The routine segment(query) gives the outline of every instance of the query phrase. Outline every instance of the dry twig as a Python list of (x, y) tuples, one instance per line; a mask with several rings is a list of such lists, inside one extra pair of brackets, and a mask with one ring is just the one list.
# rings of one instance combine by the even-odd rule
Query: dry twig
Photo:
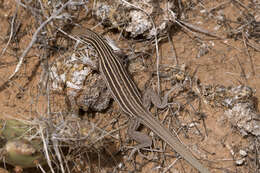
[(3, 49), (1, 53), (0, 58), (4, 55), (5, 52), (8, 47), (8, 45), (9, 45), (11, 41), (13, 36), (15, 19), (16, 19), (18, 10), (18, 6), (17, 5), (16, 10), (14, 16), (12, 17), (11, 26), (10, 35), (8, 41), (6, 45)]

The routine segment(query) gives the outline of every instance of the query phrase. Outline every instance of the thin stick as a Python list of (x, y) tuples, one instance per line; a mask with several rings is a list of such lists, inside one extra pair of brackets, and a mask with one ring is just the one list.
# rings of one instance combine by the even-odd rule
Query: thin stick
[(244, 46), (245, 44), (246, 52), (249, 58), (252, 71), (253, 76), (255, 76), (255, 72), (254, 65), (252, 58), (249, 52), (248, 47), (246, 40), (246, 38), (244, 32), (242, 34), (243, 40)]
[(51, 161), (49, 154), (49, 151), (47, 145), (45, 136), (44, 136), (42, 127), (40, 124), (40, 130), (39, 128), (41, 136), (43, 143), (44, 150), (45, 156), (47, 160), (47, 162), (50, 168), (52, 173), (55, 173), (55, 171), (54, 171), (52, 166)]
[(180, 160), (180, 157), (179, 157), (173, 161), (163, 172), (164, 173), (165, 173), (175, 164), (176, 164), (177, 161)]
[(241, 72), (240, 76), (242, 77), (247, 81), (246, 73), (245, 72), (244, 68), (243, 68), (241, 63), (238, 57), (236, 55), (235, 57), (237, 60), (241, 70)]
[(43, 172), (41, 173), (46, 173), (46, 172), (40, 164), (37, 164), (37, 168), (38, 168)]
[(58, 141), (56, 137), (55, 138), (55, 134), (52, 134), (51, 141), (52, 139), (53, 145), (53, 149), (54, 147), (55, 154), (57, 157), (60, 164), (61, 172), (64, 173), (65, 173), (65, 170), (63, 164), (61, 155), (60, 151), (58, 147)]
[(206, 35), (220, 39), (225, 39), (223, 38), (222, 38), (213, 33), (211, 33), (208, 31), (200, 28), (189, 23), (183, 22), (185, 21), (178, 20), (178, 23), (177, 20), (175, 21), (179, 24), (180, 23), (191, 29), (204, 34)]
[(247, 6), (246, 6), (238, 0), (231, 0), (234, 1), (237, 3), (246, 10), (247, 10), (248, 13), (249, 11), (249, 10)]
[(229, 0), (225, 2), (223, 2), (221, 3), (216, 6), (211, 8), (208, 10), (206, 10), (210, 13), (215, 10), (216, 10), (221, 7), (231, 2), (233, 0)]
[(169, 41), (172, 48), (173, 56), (173, 57), (175, 61), (177, 66), (179, 65), (179, 63), (176, 53), (174, 44), (171, 37), (170, 32), (168, 32), (167, 35)]
[(156, 54), (156, 60), (157, 76), (157, 90), (159, 97), (160, 95), (160, 82), (159, 67), (160, 58), (158, 45), (157, 30), (157, 29), (154, 22), (152, 18), (146, 11), (141, 8), (130, 3), (124, 0), (120, 0), (124, 3), (137, 9), (141, 11), (145, 14), (150, 18), (153, 25), (153, 29), (155, 30), (154, 38), (155, 37)]

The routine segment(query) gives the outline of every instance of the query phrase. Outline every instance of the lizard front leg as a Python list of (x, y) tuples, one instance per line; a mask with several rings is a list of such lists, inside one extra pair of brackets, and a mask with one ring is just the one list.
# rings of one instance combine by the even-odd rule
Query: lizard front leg
[(161, 109), (165, 108), (168, 104), (168, 97), (169, 95), (175, 88), (170, 89), (165, 95), (162, 100), (159, 96), (153, 89), (149, 88), (150, 89), (147, 89), (143, 96), (143, 104), (148, 111), (151, 105), (152, 102), (157, 108)]

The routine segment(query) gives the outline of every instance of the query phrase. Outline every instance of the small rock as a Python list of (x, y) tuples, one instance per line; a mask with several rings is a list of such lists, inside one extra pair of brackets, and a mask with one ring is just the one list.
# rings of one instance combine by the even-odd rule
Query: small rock
[(127, 28), (126, 26), (126, 31), (130, 33), (132, 37), (135, 37), (142, 34), (150, 29), (151, 29), (152, 25), (151, 21), (150, 21), (148, 16), (146, 16), (146, 14), (141, 11), (137, 10), (132, 10), (131, 12), (130, 10), (129, 17), (131, 18), (131, 22), (129, 22)]
[(240, 149), (239, 152), (240, 155), (244, 157), (248, 156), (247, 155), (247, 152), (244, 150)]
[(244, 164), (245, 160), (245, 158), (241, 158), (243, 159), (236, 160), (236, 165), (240, 166)]
[(124, 165), (121, 161), (118, 165), (118, 168), (122, 169), (124, 166)]

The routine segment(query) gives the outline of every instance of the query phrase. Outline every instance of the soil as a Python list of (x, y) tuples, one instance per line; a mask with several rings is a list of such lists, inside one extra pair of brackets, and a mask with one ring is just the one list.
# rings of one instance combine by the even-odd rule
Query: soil
[[(254, 96), (257, 101), (260, 96), (260, 58), (260, 44), (253, 43), (258, 46), (257, 50), (245, 44), (242, 36), (228, 37), (226, 28), (221, 27), (216, 30), (217, 20), (209, 17), (201, 10), (214, 8), (225, 1), (206, 1), (200, 5), (196, 5), (185, 13), (190, 18), (188, 22), (226, 39), (218, 39), (200, 34), (195, 31), (189, 31), (179, 27), (171, 30), (171, 38), (173, 42), (179, 65), (185, 64), (191, 76), (194, 75), (204, 85), (222, 85), (226, 87), (242, 85), (250, 86), (255, 91)], [(65, 112), (69, 109), (66, 98), (62, 93), (54, 93), (48, 98), (40, 83), (43, 79), (43, 50), (40, 53), (36, 43), (25, 58), (23, 63), (16, 76), (11, 81), (7, 82), (17, 66), (20, 56), (29, 44), (33, 35), (36, 30), (34, 17), (24, 8), (20, 7), (17, 11), (17, 19), (21, 25), (15, 36), (20, 40), (11, 40), (4, 54), (0, 56), (0, 115), (1, 119), (19, 118), (29, 120), (39, 117), (46, 117), (50, 107), (52, 112)], [(250, 146), (255, 139), (255, 145), (259, 147), (256, 136), (242, 136), (236, 128), (231, 125), (224, 113), (225, 109), (214, 107), (204, 103), (201, 111), (206, 115), (204, 122), (193, 113), (183, 113), (179, 119), (180, 123), (171, 123), (178, 125), (178, 133), (181, 141), (191, 149), (193, 154), (200, 159), (213, 173), (226, 172), (250, 173), (259, 171), (259, 165), (254, 163), (259, 161), (259, 154), (250, 153)], [(73, 165), (73, 171), (78, 172), (82, 169), (86, 172), (111, 172), (115, 170), (119, 172), (162, 172), (173, 163), (168, 172), (197, 172), (184, 159), (175, 160), (176, 154), (168, 146), (165, 155), (155, 151), (164, 151), (164, 146), (157, 137), (152, 148), (158, 157), (152, 161), (138, 154), (133, 163), (126, 160), (132, 150), (122, 149), (122, 145), (135, 146), (134, 142), (127, 143), (126, 128), (122, 128), (118, 133), (120, 140), (116, 141), (114, 146), (107, 149), (115, 159), (110, 163), (97, 165), (92, 168), (85, 165), (85, 168), (76, 170), (77, 165)], [(135, 82), (140, 90), (144, 90), (149, 79), (149, 73), (156, 70), (156, 55), (155, 47), (148, 58), (137, 57), (129, 62), (129, 70)], [(10, 24), (16, 11), (16, 1), (2, 0), (0, 7), (0, 51), (4, 49), (7, 44), (10, 34)], [(107, 129), (111, 129), (122, 126), (127, 119), (120, 110), (119, 106), (113, 101), (110, 109), (97, 113), (83, 113), (89, 121), (101, 122), (100, 126), (105, 127), (108, 123), (102, 124), (102, 122), (109, 122), (116, 116), (120, 118), (119, 123)], [(167, 38), (159, 43), (160, 65), (176, 65), (173, 52), (172, 45)], [(243, 16), (241, 12), (247, 10), (236, 3), (229, 3), (219, 11), (226, 16), (227, 21), (236, 21), (239, 16)], [(133, 41), (123, 38), (118, 41), (118, 46), (124, 50), (129, 48), (129, 43)], [(243, 157), (238, 154), (240, 149), (248, 151), (245, 161), (242, 165), (237, 165), (236, 161)], [(202, 48), (203, 43), (209, 46), (207, 54), (197, 57)], [(84, 27), (94, 27), (98, 22), (92, 19), (84, 23)], [(107, 32), (109, 36), (115, 40), (119, 37), (119, 33)], [(153, 157), (153, 151), (140, 151), (149, 158)], [(168, 111), (157, 111), (152, 109), (153, 113), (159, 112), (162, 120)], [(162, 83), (161, 88), (162, 92), (169, 87), (169, 82)], [(24, 172), (42, 172), (38, 169), (34, 170), (23, 169)], [(249, 0), (239, 1), (248, 8)], [(104, 31), (103, 27), (99, 26), (94, 31), (100, 32)], [(232, 27), (238, 26), (237, 22), (229, 22)], [(59, 54), (52, 54), (50, 59), (55, 59)], [(7, 169), (12, 173), (13, 167), (8, 165)], [(193, 33), (199, 34), (200, 38), (195, 38)], [(178, 96), (173, 100), (183, 99), (184, 97)], [(196, 128), (190, 128), (192, 123), (196, 124)], [(194, 103), (195, 108), (198, 109), (198, 103)], [(141, 48), (137, 43), (136, 50)], [(142, 131), (148, 132), (143, 126)], [(83, 160), (74, 162), (80, 164)], [(198, 134), (197, 127), (202, 135)], [(48, 165), (45, 169), (49, 172)], [(256, 102), (257, 108), (260, 103)], [(98, 159), (92, 162), (99, 162)], [(260, 15), (258, 12), (259, 21)], [(132, 69), (137, 66), (137, 69)]]

